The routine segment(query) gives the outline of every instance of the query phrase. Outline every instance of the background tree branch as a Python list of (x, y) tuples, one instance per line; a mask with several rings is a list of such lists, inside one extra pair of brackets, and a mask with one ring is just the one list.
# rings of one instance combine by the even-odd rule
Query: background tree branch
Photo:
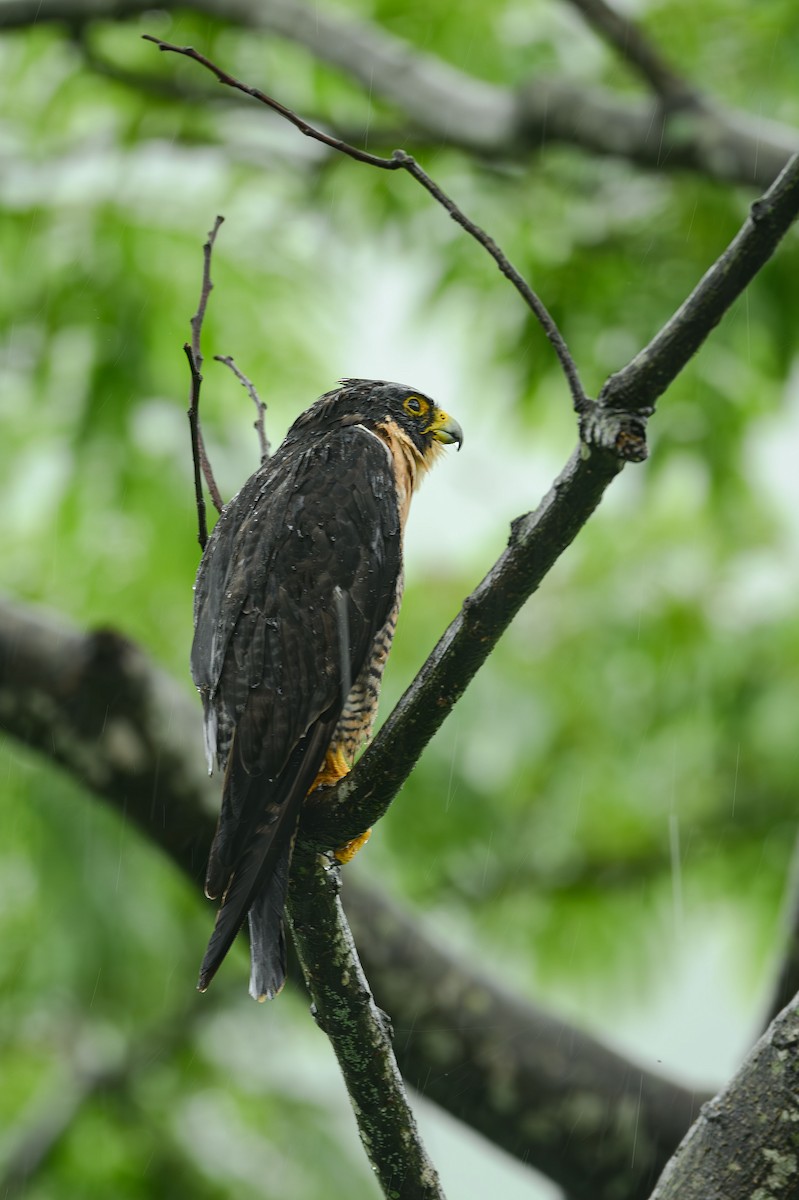
[[(503, 87), (480, 80), (374, 25), (290, 0), (273, 0), (261, 6), (246, 0), (197, 0), (192, 4), (164, 3), (164, 10), (197, 12), (293, 41), (395, 107), (429, 139), (484, 157), (527, 158), (549, 142), (573, 145), (591, 153), (623, 158), (650, 169), (689, 170), (713, 179), (763, 189), (770, 184), (792, 154), (799, 151), (799, 134), (792, 128), (722, 106), (707, 98), (700, 108), (665, 110), (660, 98), (642, 102), (624, 98), (606, 89), (581, 85), (557, 77), (526, 79), (517, 87)], [(144, 0), (0, 0), (0, 29), (18, 29), (51, 21), (75, 29), (94, 21), (134, 18), (152, 10)]]
[(591, 27), (619, 53), (651, 88), (664, 103), (673, 106), (696, 106), (698, 98), (697, 94), (666, 61), (658, 49), (644, 34), (639, 26), (618, 12), (604, 0), (569, 0)]

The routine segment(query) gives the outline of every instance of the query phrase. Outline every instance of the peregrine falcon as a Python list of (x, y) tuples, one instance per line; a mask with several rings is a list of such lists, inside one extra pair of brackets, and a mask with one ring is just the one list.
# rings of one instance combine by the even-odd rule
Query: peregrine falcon
[[(207, 868), (206, 895), (222, 899), (197, 984), (205, 991), (248, 916), (251, 954), (250, 994), (259, 1000), (276, 997), (285, 982), (286, 960), (283, 919), (292, 851), (303, 799), (315, 786), (332, 783), (346, 773), (373, 725), (383, 671), (394, 633), (403, 588), (402, 539), (412, 493), (445, 444), (463, 443), (460, 425), (419, 390), (387, 381), (345, 379), (297, 418), (276, 453), (259, 468), (224, 509), (206, 546), (196, 580), (191, 671), (202, 699), (209, 773), (216, 763), (223, 777), (221, 810)], [(352, 843), (337, 852), (343, 862), (358, 848)]]

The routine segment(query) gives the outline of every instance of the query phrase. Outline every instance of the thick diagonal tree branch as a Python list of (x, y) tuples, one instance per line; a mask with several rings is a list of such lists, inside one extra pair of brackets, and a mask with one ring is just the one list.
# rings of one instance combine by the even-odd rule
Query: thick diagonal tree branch
[[(161, 9), (194, 11), (298, 43), (319, 60), (333, 66), (400, 111), (427, 139), (490, 158), (526, 159), (551, 142), (573, 145), (591, 153), (624, 158), (647, 168), (691, 171), (714, 179), (762, 189), (768, 186), (799, 146), (799, 133), (793, 128), (705, 101), (698, 108), (669, 111), (660, 98), (640, 102), (601, 88), (588, 88), (558, 77), (535, 77), (516, 87), (503, 87), (480, 80), (388, 33), (379, 26), (296, 0), (271, 0), (267, 5), (248, 0), (164, 0)], [(0, 29), (13, 29), (46, 22), (62, 23), (71, 30), (94, 21), (125, 19), (152, 11), (151, 0), (0, 0)]]
[[(389, 1011), (396, 1028), (395, 1051), (405, 1078), (446, 1109), (519, 1158), (547, 1173), (581, 1200), (642, 1200), (693, 1117), (694, 1098), (685, 1090), (619, 1057), (583, 1033), (502, 992), (489, 977), (468, 970), (428, 940), (412, 921), (374, 893), (347, 880), (345, 900), (378, 1002)], [(205, 775), (199, 705), (130, 641), (109, 630), (85, 634), (61, 620), (0, 600), (0, 728), (68, 771), (78, 782), (119, 810), (200, 886), (218, 805), (217, 785)], [(557, 1113), (580, 1125), (580, 1138), (569, 1139), (553, 1116)], [(629, 1120), (641, 1095), (637, 1122)], [(603, 1115), (598, 1122), (585, 1121), (591, 1113)]]
[(592, 451), (583, 442), (536, 511), (514, 521), (507, 549), (470, 596), (351, 775), (344, 779), (324, 804), (306, 806), (302, 828), (305, 836), (326, 847), (335, 836), (349, 838), (373, 824), (386, 810), (422, 752), (520, 608), (595, 510), (607, 486), (624, 465), (620, 454), (612, 452), (622, 441), (626, 458), (632, 457), (629, 439), (643, 438), (643, 428), (657, 401), (774, 250), (799, 213), (799, 155), (791, 161), (766, 195), (755, 203), (741, 231), (650, 345), (607, 382), (596, 404), (587, 411), (581, 423), (583, 438), (595, 447)]

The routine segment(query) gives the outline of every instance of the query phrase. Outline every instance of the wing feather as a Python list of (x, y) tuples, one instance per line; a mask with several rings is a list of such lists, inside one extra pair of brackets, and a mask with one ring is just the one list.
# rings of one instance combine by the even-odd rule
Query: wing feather
[(262, 893), (295, 834), (300, 806), (318, 771), (346, 699), (343, 683), (357, 679), (394, 603), (401, 566), (400, 515), (390, 461), (380, 440), (357, 426), (304, 438), (302, 447), (288, 439), (273, 458), (250, 479), (222, 513), (203, 556), (196, 587), (192, 674), (204, 702), (207, 750), (224, 772), (222, 807), (209, 862), (207, 893), (224, 896), (200, 978), (205, 987), (229, 948), (255, 899)]

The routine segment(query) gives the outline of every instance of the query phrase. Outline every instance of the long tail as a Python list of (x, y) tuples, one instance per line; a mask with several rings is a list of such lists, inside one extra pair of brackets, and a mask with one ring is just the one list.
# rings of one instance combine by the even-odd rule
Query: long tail
[[(253, 813), (255, 818), (243, 823), (229, 843), (236, 846), (236, 860), (229, 878), (200, 970), (198, 989), (205, 992), (236, 937), (251, 907), (255, 911), (250, 926), (253, 947), (251, 991), (258, 998), (278, 993), (285, 977), (285, 943), (282, 931), (282, 915), (285, 903), (291, 854), (303, 801), (316, 776), (335, 723), (335, 715), (317, 723), (293, 752), (279, 780), (269, 787), (269, 796), (261, 798), (265, 783), (262, 776), (251, 776), (244, 767), (234, 738), (224, 782), (223, 813)], [(211, 852), (218, 871), (222, 857)]]
[(259, 1001), (275, 998), (283, 988), (286, 976), (286, 946), (283, 922), (283, 913), (285, 907), (293, 842), (293, 837), (291, 842), (286, 846), (276, 866), (273, 874), (251, 907), (248, 913), (251, 961), (250, 996)]
[[(256, 925), (261, 931), (268, 916), (274, 938), (279, 941), (283, 906), (285, 899), (283, 876), (287, 878), (290, 852), (299, 816), (299, 803), (295, 802), (281, 811), (274, 823), (260, 827), (252, 838), (223, 898), (201, 967), (198, 985), (200, 991), (206, 990), (234, 941), (251, 906), (256, 905)], [(281, 909), (272, 916), (273, 909), (279, 900)]]

